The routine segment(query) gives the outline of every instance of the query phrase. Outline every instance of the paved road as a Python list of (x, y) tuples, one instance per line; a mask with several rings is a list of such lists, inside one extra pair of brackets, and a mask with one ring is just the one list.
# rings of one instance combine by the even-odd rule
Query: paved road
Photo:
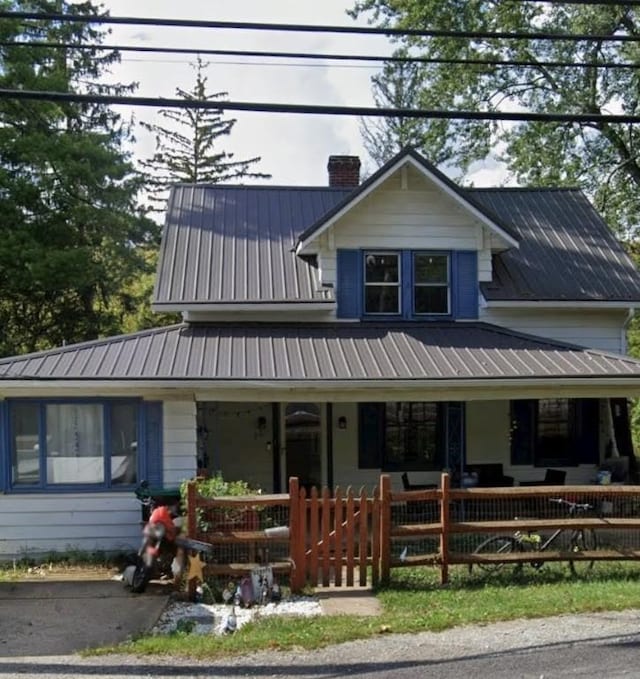
[(238, 677), (296, 679), (345, 677), (387, 679), (416, 679), (426, 677), (449, 679), (465, 677), (500, 679), (544, 679), (578, 677), (582, 679), (640, 677), (640, 611), (562, 617), (533, 621), (521, 621), (414, 635), (382, 635), (376, 639), (345, 644), (309, 653), (265, 653), (213, 663), (193, 663), (185, 660), (137, 658), (118, 656), (91, 658), (68, 656), (30, 658), (0, 658), (0, 679), (8, 677), (67, 679), (94, 677), (121, 679), (187, 677)]

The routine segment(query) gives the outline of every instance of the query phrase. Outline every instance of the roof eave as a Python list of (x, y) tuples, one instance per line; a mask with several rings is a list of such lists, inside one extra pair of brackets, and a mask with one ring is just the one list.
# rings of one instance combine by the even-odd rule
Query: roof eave
[(213, 312), (250, 312), (263, 311), (267, 312), (274, 311), (294, 312), (307, 311), (327, 311), (334, 307), (336, 303), (334, 299), (306, 301), (293, 301), (289, 300), (275, 301), (250, 301), (240, 302), (234, 301), (210, 303), (212, 302), (194, 303), (170, 302), (157, 302), (152, 304), (151, 308), (153, 312), (168, 313)]
[(499, 308), (516, 309), (521, 308), (531, 309), (535, 308), (542, 309), (565, 309), (569, 308), (592, 309), (616, 309), (627, 310), (640, 308), (640, 300), (533, 300), (527, 299), (493, 300), (485, 298), (484, 306), (487, 308)]
[(153, 397), (166, 392), (174, 397), (181, 393), (194, 396), (196, 400), (208, 400), (214, 392), (219, 397), (241, 400), (273, 400), (278, 398), (289, 399), (294, 389), (298, 395), (307, 393), (321, 400), (343, 402), (383, 398), (388, 401), (392, 394), (394, 400), (503, 400), (521, 397), (587, 397), (640, 396), (640, 375), (626, 375), (613, 376), (545, 377), (524, 378), (430, 379), (399, 380), (389, 379), (363, 380), (299, 380), (169, 379), (164, 378), (132, 380), (112, 379), (41, 379), (33, 378), (0, 380), (0, 393), (5, 397), (32, 395), (71, 395), (78, 392), (108, 395), (143, 395)]

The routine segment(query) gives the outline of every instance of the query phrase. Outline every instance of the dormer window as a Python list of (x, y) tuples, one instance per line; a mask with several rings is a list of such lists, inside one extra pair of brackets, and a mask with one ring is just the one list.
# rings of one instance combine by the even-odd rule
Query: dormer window
[(446, 315), (450, 314), (449, 256), (444, 254), (414, 253), (413, 267), (414, 271), (413, 283), (414, 297), (414, 314), (435, 314)]
[(365, 265), (364, 281), (365, 285), (365, 314), (399, 314), (401, 310), (400, 265), (400, 253), (385, 253), (367, 252), (364, 259)]
[(377, 250), (337, 249), (336, 312), (338, 318), (370, 320), (377, 322), (401, 320), (422, 322), (478, 318), (478, 253), (472, 250)]

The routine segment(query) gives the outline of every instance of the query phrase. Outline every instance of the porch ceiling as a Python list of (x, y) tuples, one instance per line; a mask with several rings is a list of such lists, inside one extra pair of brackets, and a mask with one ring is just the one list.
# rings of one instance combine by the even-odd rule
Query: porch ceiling
[(150, 383), (169, 386), (187, 382), (204, 382), (203, 387), (217, 384), (250, 382), (255, 385), (302, 381), (348, 388), (356, 382), (362, 385), (393, 381), (399, 383), (444, 382), (450, 385), (495, 382), (558, 383), (585, 378), (638, 386), (640, 382), (640, 361), (518, 333), (484, 323), (366, 324), (362, 323), (310, 324), (244, 324), (177, 325), (0, 360), (0, 380), (14, 384), (36, 380), (65, 382), (101, 381), (131, 384)]

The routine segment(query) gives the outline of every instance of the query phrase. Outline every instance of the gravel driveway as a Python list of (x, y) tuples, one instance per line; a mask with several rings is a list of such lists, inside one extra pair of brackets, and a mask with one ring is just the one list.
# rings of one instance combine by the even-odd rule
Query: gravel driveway
[(62, 656), (31, 658), (0, 658), (0, 677), (49, 677), (56, 679), (78, 679), (95, 676), (132, 679), (152, 677), (239, 677), (297, 679), (316, 677), (367, 677), (405, 679), (432, 676), (441, 679), (465, 677), (504, 679), (516, 677), (546, 679), (553, 677), (607, 678), (640, 676), (638, 653), (640, 610), (519, 621), (453, 629), (444, 632), (409, 635), (382, 635), (374, 639), (348, 643), (311, 652), (263, 652), (240, 658), (211, 662), (193, 662), (182, 659), (115, 656), (84, 658), (77, 656)]

